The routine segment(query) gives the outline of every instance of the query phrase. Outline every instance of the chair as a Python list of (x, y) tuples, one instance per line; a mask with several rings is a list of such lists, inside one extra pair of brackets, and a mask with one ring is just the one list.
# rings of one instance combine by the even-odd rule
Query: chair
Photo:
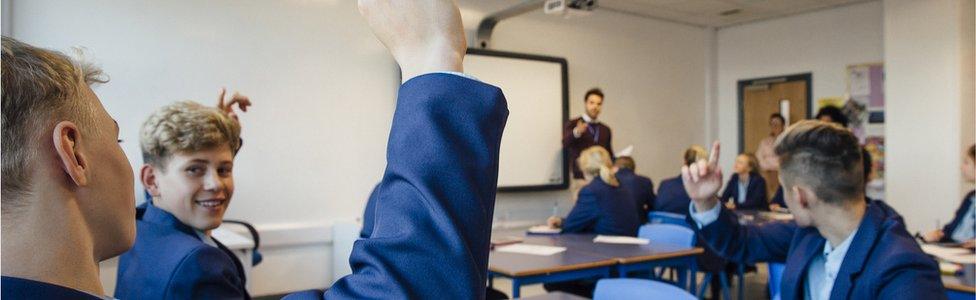
[[(666, 223), (652, 223), (643, 225), (639, 228), (638, 237), (647, 239), (653, 243), (662, 244), (667, 244), (690, 247), (694, 247), (695, 237), (694, 231), (686, 226)], [(677, 278), (677, 273), (675, 269), (671, 268), (662, 268), (653, 273), (654, 277), (659, 279), (663, 277), (665, 271), (670, 270), (672, 280)], [(687, 267), (694, 272), (689, 276), (695, 276), (696, 270), (693, 265)]]
[(686, 221), (685, 216), (681, 214), (657, 211), (652, 211), (648, 213), (648, 223), (655, 224), (670, 224), (679, 225), (687, 227), (689, 226)]
[(611, 299), (615, 300), (638, 299), (673, 299), (677, 300), (688, 299), (696, 299), (693, 295), (682, 289), (673, 285), (657, 281), (643, 279), (623, 278), (615, 279), (602, 279), (598, 281), (594, 293), (594, 300), (607, 300)]
[(782, 280), (782, 276), (785, 266), (783, 263), (774, 263), (770, 262), (767, 264), (768, 268), (768, 285), (769, 289), (770, 299), (776, 300), (780, 299), (780, 288)]

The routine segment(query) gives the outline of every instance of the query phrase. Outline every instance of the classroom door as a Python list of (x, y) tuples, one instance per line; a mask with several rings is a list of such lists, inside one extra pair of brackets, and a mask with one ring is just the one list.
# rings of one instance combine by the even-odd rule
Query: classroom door
[[(769, 118), (772, 113), (781, 113), (787, 120), (788, 125), (810, 117), (809, 110), (811, 102), (810, 95), (810, 88), (811, 78), (810, 74), (795, 75), (745, 80), (739, 81), (740, 135), (740, 153), (755, 153), (761, 140), (770, 134)], [(768, 196), (772, 196), (779, 184), (775, 173), (763, 173), (767, 183)]]

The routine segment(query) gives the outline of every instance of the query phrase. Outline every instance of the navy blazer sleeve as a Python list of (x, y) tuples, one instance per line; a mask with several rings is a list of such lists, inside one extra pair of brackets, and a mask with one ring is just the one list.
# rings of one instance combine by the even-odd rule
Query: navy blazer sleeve
[(595, 224), (599, 217), (600, 209), (597, 203), (597, 199), (595, 194), (585, 191), (581, 191), (577, 201), (573, 208), (563, 223), (562, 233), (589, 233), (594, 231)]
[(747, 199), (748, 207), (761, 210), (768, 210), (768, 206), (766, 194), (767, 187), (765, 179), (757, 173), (753, 173), (750, 177), (750, 182), (754, 183), (748, 186), (749, 190), (747, 192)]
[[(172, 274), (167, 285), (164, 299), (244, 299), (245, 295), (241, 293), (242, 289), (235, 284), (239, 281), (238, 271), (227, 267), (235, 265), (226, 254), (218, 248), (207, 246), (197, 248), (183, 259)], [(227, 262), (216, 263), (223, 260)]]
[(374, 193), (375, 203), (372, 232), (368, 237), (354, 242), (350, 263), (353, 273), (337, 281), (325, 294), (326, 299), (473, 299), (484, 298), (491, 224), (496, 190), (500, 141), (508, 113), (506, 102), (499, 88), (473, 80), (449, 74), (427, 74), (410, 79), (400, 88), (387, 150), (387, 166), (382, 180)]
[(721, 211), (716, 221), (699, 229), (697, 223), (688, 215), (687, 220), (696, 233), (705, 243), (711, 249), (720, 256), (731, 261), (741, 263), (751, 263), (768, 261), (773, 262), (785, 262), (793, 237), (798, 227), (795, 222), (770, 222), (758, 225), (740, 225), (737, 216), (732, 212), (721, 206)]

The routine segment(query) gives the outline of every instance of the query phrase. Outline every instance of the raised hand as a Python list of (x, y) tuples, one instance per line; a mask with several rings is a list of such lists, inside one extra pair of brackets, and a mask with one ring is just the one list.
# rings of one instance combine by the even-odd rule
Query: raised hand
[(237, 92), (234, 93), (229, 101), (225, 101), (226, 88), (221, 88), (219, 93), (218, 100), (216, 107), (222, 111), (239, 123), (239, 119), (237, 114), (233, 108), (234, 104), (237, 104), (238, 108), (243, 112), (247, 112), (248, 107), (252, 105), (250, 99), (246, 96), (242, 95)]
[(400, 67), (404, 81), (421, 74), (443, 71), (462, 72), (462, 60), (466, 50), (465, 37), (458, 8), (453, 0), (359, 0), (359, 10), (369, 24), (373, 32), (392, 54)]
[(689, 196), (694, 202), (698, 211), (702, 211), (710, 209), (715, 206), (718, 200), (716, 195), (722, 186), (722, 173), (721, 169), (718, 165), (720, 145), (716, 140), (712, 146), (708, 160), (700, 160), (690, 165), (682, 167), (682, 177), (684, 186)]

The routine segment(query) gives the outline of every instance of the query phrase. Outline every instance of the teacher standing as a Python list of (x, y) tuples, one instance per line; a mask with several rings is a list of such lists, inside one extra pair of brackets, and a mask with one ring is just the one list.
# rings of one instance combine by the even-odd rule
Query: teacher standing
[(571, 186), (574, 200), (579, 189), (585, 185), (583, 173), (577, 164), (577, 159), (582, 151), (593, 146), (600, 146), (606, 149), (610, 154), (612, 159), (615, 159), (613, 149), (611, 144), (612, 140), (612, 134), (610, 128), (598, 120), (604, 100), (604, 93), (598, 88), (592, 88), (586, 92), (584, 97), (585, 109), (585, 113), (578, 117), (572, 119), (566, 123), (563, 129), (562, 143), (563, 147), (567, 149), (572, 170), (573, 179)]

